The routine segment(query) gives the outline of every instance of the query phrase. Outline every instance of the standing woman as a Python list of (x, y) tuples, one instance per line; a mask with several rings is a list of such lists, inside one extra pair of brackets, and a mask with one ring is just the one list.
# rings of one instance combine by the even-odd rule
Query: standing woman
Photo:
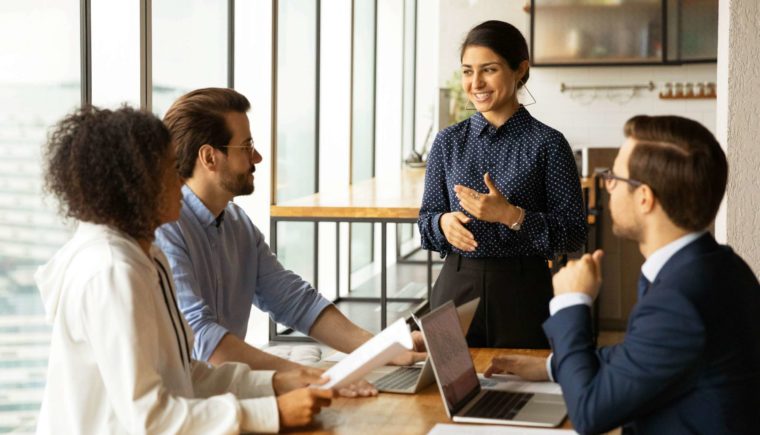
[(113, 111), (88, 107), (68, 116), (57, 125), (46, 148), (46, 188), (58, 198), (64, 215), (79, 221), (75, 234), (36, 275), (48, 320), (53, 324), (47, 381), (36, 433), (120, 434), (124, 433), (221, 434), (244, 432), (277, 432), (280, 428), (307, 424), (320, 407), (329, 405), (332, 392), (298, 387), (309, 382), (319, 383), (319, 371), (307, 370), (288, 372), (251, 371), (246, 364), (228, 363), (215, 367), (191, 359), (193, 336), (175, 301), (175, 287), (166, 257), (153, 242), (154, 232), (159, 225), (179, 218), (181, 199), (181, 181), (177, 173), (175, 154), (167, 128), (152, 114), (125, 108)]
[(418, 223), (424, 248), (437, 251), (446, 258), (443, 269), (433, 289), (430, 305), (434, 308), (451, 299), (457, 305), (478, 297), (482, 299), (467, 337), (468, 344), (472, 347), (546, 348), (548, 344), (540, 325), (549, 317), (549, 302), (552, 296), (551, 276), (547, 261), (555, 255), (578, 250), (584, 244), (586, 236), (585, 212), (579, 178), (570, 147), (562, 134), (538, 121), (517, 101), (517, 92), (529, 78), (529, 55), (525, 38), (513, 25), (499, 21), (488, 21), (472, 28), (461, 47), (462, 87), (478, 112), (469, 118), (438, 133), (428, 158), (424, 195)]

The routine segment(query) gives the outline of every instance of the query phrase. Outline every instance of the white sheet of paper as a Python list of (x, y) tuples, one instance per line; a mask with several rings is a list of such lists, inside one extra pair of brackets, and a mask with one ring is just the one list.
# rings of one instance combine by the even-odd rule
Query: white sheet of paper
[(324, 373), (331, 378), (327, 383), (316, 387), (323, 389), (338, 388), (348, 385), (361, 379), (372, 370), (386, 364), (406, 350), (412, 350), (414, 346), (410, 330), (404, 319), (399, 319), (348, 355), (344, 357)]
[(438, 423), (428, 433), (428, 435), (516, 435), (520, 434), (531, 435), (550, 435), (577, 434), (577, 432), (567, 429), (549, 429), (518, 427), (513, 427), (501, 425), (475, 425), (453, 424), (444, 424)]
[(494, 375), (490, 378), (485, 378), (482, 374), (478, 374), (479, 379), (487, 379), (487, 389), (504, 390), (522, 392), (556, 394), (562, 395), (561, 387), (558, 383), (550, 382), (536, 382), (526, 381), (514, 375), (498, 374)]

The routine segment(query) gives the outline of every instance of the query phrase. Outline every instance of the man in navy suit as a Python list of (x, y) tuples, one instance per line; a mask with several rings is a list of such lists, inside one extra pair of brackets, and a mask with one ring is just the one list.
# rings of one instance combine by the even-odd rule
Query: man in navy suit
[(532, 380), (556, 380), (561, 385), (571, 421), (578, 433), (604, 432), (623, 425), (624, 432), (660, 434), (693, 433), (760, 433), (760, 286), (754, 272), (729, 247), (718, 244), (706, 230), (715, 217), (724, 193), (728, 173), (726, 157), (711, 132), (695, 121), (673, 116), (636, 116), (625, 125), (626, 140), (615, 161), (613, 169), (605, 174), (615, 235), (637, 241), (645, 259), (639, 284), (639, 300), (631, 312), (624, 342), (595, 350), (591, 327), (591, 303), (597, 295), (601, 279), (601, 250), (571, 262), (553, 278), (555, 296), (550, 303), (551, 316), (543, 325), (554, 353), (547, 359), (521, 356), (495, 357), (486, 374), (510, 372)]

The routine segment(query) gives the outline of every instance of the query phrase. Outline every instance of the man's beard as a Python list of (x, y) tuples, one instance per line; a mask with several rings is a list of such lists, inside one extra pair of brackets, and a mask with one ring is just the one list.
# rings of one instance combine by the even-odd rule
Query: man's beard
[(641, 228), (635, 224), (626, 227), (616, 223), (613, 218), (612, 227), (612, 231), (614, 235), (618, 237), (636, 242), (641, 242)]
[(253, 183), (248, 181), (248, 176), (251, 172), (240, 174), (232, 174), (228, 172), (225, 172), (221, 179), (221, 186), (226, 190), (235, 196), (250, 195), (254, 190)]

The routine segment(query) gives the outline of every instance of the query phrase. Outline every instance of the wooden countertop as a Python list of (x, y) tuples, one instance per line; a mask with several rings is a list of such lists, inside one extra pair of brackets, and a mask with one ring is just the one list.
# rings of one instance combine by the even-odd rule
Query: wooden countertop
[(378, 177), (337, 189), (324, 188), (322, 192), (270, 206), (270, 215), (275, 218), (289, 217), (326, 218), (355, 218), (373, 220), (392, 219), (417, 220), (424, 189), (424, 169), (403, 168), (400, 177), (388, 178)]
[[(332, 189), (326, 188), (321, 192), (270, 206), (270, 215), (274, 218), (335, 219), (364, 219), (369, 221), (392, 220), (416, 222), (418, 216), (424, 190), (424, 168), (403, 168), (399, 177), (378, 177), (347, 186)], [(591, 188), (589, 204), (594, 205), (593, 178), (581, 178), (582, 188)]]
[[(290, 431), (286, 433), (313, 434), (426, 434), (437, 423), (452, 423), (446, 415), (437, 385), (433, 384), (417, 394), (413, 395), (382, 393), (376, 397), (355, 399), (343, 398), (334, 399), (331, 407), (322, 410), (313, 426), (299, 431)], [(477, 372), (484, 372), (494, 355), (506, 353), (516, 353), (540, 356), (548, 356), (549, 350), (482, 349), (470, 349)], [(559, 428), (572, 428), (571, 424), (567, 418)]]

